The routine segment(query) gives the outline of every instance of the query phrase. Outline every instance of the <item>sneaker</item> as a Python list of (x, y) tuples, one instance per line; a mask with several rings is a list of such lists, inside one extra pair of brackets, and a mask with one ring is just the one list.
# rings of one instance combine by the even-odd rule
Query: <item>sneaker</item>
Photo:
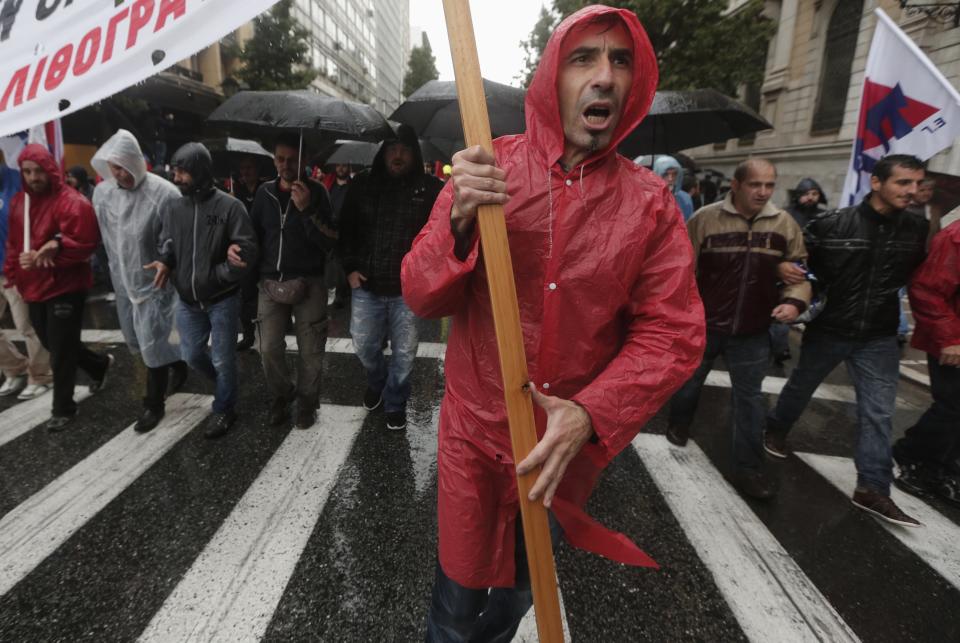
[(279, 426), (285, 424), (289, 419), (290, 406), (293, 400), (292, 392), (286, 396), (274, 398), (270, 405), (268, 422), (272, 426)]
[(28, 383), (28, 377), (24, 374), (11, 377), (7, 377), (0, 388), (0, 397), (5, 397), (15, 395), (24, 390)]
[(954, 505), (960, 506), (960, 477), (948, 474), (943, 474), (934, 485), (933, 492), (940, 498)]
[(156, 410), (150, 409), (144, 409), (144, 410), (134, 426), (135, 432), (142, 433), (148, 432), (157, 427), (165, 413), (163, 409)]
[(783, 363), (790, 360), (792, 356), (790, 350), (786, 350), (778, 353), (773, 356), (773, 360), (776, 365), (781, 366), (783, 365)]
[(906, 514), (896, 505), (890, 497), (871, 490), (864, 490), (856, 489), (852, 497), (852, 504), (858, 508), (868, 512), (880, 519), (893, 524), (906, 527), (918, 527), (923, 526), (920, 522)]
[(689, 425), (669, 425), (666, 432), (666, 438), (670, 443), (680, 447), (685, 447), (689, 439), (690, 434)]
[(298, 400), (295, 426), (299, 429), (310, 429), (316, 422), (316, 405), (302, 399)]
[(204, 436), (207, 439), (215, 439), (223, 436), (230, 430), (236, 419), (236, 415), (233, 411), (225, 413), (214, 413), (207, 421)]
[(115, 360), (114, 356), (111, 353), (106, 355), (108, 361), (101, 378), (92, 382), (89, 386), (90, 393), (93, 394), (100, 392), (103, 388), (107, 381), (109, 372)]
[(764, 435), (764, 448), (767, 453), (775, 458), (784, 459), (788, 458), (789, 452), (786, 440), (786, 435), (779, 433), (770, 431), (766, 431)]
[(777, 479), (764, 472), (754, 471), (738, 471), (733, 478), (733, 484), (742, 494), (755, 499), (762, 500), (767, 500), (774, 497), (777, 493), (778, 489)]
[(17, 400), (24, 401), (31, 400), (41, 396), (51, 389), (51, 385), (39, 384), (29, 384), (17, 396)]
[(386, 429), (396, 431), (403, 430), (407, 427), (406, 410), (401, 410), (397, 411), (386, 412)]
[(935, 481), (928, 468), (921, 464), (917, 463), (907, 463), (898, 465), (899, 473), (893, 483), (900, 489), (914, 496), (922, 497), (934, 491), (933, 484)]
[(75, 416), (68, 415), (66, 416), (53, 416), (44, 424), (47, 430), (52, 433), (56, 433), (64, 431), (73, 420)]
[(372, 411), (378, 408), (382, 403), (382, 391), (377, 391), (368, 387), (365, 392), (363, 400), (363, 408), (368, 411)]

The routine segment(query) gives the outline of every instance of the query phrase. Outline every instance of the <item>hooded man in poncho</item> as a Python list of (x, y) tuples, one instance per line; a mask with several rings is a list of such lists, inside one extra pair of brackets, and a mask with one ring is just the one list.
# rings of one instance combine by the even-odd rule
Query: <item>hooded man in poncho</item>
[[(530, 499), (543, 499), (569, 543), (632, 564), (655, 564), (623, 536), (605, 530), (581, 511), (600, 473), (695, 369), (704, 349), (704, 313), (694, 277), (692, 247), (672, 193), (659, 177), (615, 153), (617, 144), (640, 123), (652, 102), (658, 78), (655, 54), (637, 16), (626, 10), (592, 5), (570, 16), (553, 32), (526, 97), (526, 133), (494, 140), (494, 156), (476, 146), (455, 155), (452, 175), (402, 266), (402, 290), (409, 307), (420, 317), (454, 317), (445, 359), (446, 388), (439, 420), (438, 473), (439, 561), (427, 625), (427, 641), (509, 641), (532, 600), (519, 528), (516, 477), (543, 465)], [(503, 203), (524, 340), (540, 443), (523, 463), (513, 462), (489, 293), (475, 218), (479, 204)]]
[(177, 337), (173, 334), (177, 294), (171, 283), (155, 290), (152, 276), (143, 267), (156, 260), (161, 207), (166, 201), (180, 197), (180, 191), (169, 181), (148, 172), (142, 152), (136, 139), (130, 132), (120, 129), (98, 151), (90, 162), (104, 180), (94, 189), (93, 202), (114, 285), (119, 321), (124, 338), (131, 352), (139, 354), (147, 368), (147, 381), (142, 413), (135, 426), (136, 431), (145, 432), (155, 428), (165, 413), (164, 400), (167, 392), (170, 369), (174, 372), (173, 389), (178, 390), (187, 378), (187, 364), (180, 359)]

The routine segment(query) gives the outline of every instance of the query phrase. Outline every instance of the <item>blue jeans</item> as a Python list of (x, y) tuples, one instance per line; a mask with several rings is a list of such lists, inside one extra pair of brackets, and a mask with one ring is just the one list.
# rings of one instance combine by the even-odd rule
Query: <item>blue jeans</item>
[(821, 333), (812, 332), (808, 329), (804, 336), (799, 361), (782, 391), (775, 409), (768, 422), (768, 430), (785, 435), (800, 416), (817, 388), (835, 367), (844, 361), (855, 388), (858, 413), (858, 434), (855, 457), (859, 486), (888, 496), (892, 479), (891, 436), (899, 372), (899, 348), (895, 336), (866, 340), (849, 340)]
[[(518, 515), (516, 522), (515, 561), (516, 573), (515, 586), (507, 588), (475, 589), (465, 587), (446, 576), (438, 561), (426, 626), (426, 643), (509, 643), (514, 637), (521, 621), (533, 604), (533, 598), (521, 521)], [(552, 544), (555, 550), (563, 535), (563, 530), (552, 514), (548, 514)]]
[[(360, 288), (352, 290), (352, 308), (350, 330), (356, 353), (366, 371), (368, 387), (373, 390), (382, 391), (386, 413), (404, 410), (410, 394), (410, 376), (418, 346), (418, 334), (415, 316), (400, 296), (379, 296)], [(387, 337), (390, 341), (392, 355), (389, 365), (383, 351), (383, 343)]]
[(758, 471), (763, 468), (764, 452), (762, 439), (766, 404), (762, 391), (762, 384), (769, 356), (770, 347), (767, 333), (744, 336), (728, 336), (708, 331), (706, 348), (702, 362), (694, 374), (674, 395), (671, 401), (669, 420), (671, 426), (690, 426), (693, 420), (703, 385), (717, 357), (722, 354), (730, 376), (732, 389), (733, 435), (733, 449), (736, 468), (741, 471)]
[[(233, 410), (237, 402), (239, 382), (236, 361), (236, 341), (239, 326), (240, 296), (238, 292), (225, 299), (203, 308), (179, 301), (177, 309), (177, 324), (180, 337), (181, 356), (191, 367), (215, 383), (215, 393), (212, 407), (214, 413), (227, 413)], [(212, 336), (212, 346), (207, 346)]]
[(907, 293), (906, 287), (900, 289), (898, 293), (899, 317), (898, 335), (907, 335), (910, 330), (909, 322), (903, 305), (903, 297), (905, 297)]
[(894, 456), (900, 464), (915, 463), (929, 466), (944, 472), (955, 474), (960, 473), (960, 383), (960, 368), (940, 364), (938, 358), (928, 355), (928, 367), (931, 383), (931, 392), (933, 403), (916, 424), (907, 430), (905, 436), (896, 442), (893, 448)]

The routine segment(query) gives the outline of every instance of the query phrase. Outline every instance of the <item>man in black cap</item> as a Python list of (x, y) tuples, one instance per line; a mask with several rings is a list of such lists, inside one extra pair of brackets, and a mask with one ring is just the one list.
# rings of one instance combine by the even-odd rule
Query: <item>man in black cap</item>
[(146, 269), (156, 270), (154, 285), (161, 288), (170, 278), (180, 297), (176, 318), (181, 344), (182, 357), (191, 367), (216, 383), (212, 414), (204, 436), (213, 439), (224, 435), (236, 419), (234, 411), (238, 395), (238, 378), (235, 347), (238, 330), (240, 301), (239, 291), (241, 280), (247, 268), (233, 265), (227, 260), (228, 249), (241, 258), (247, 266), (255, 264), (257, 252), (256, 238), (246, 210), (240, 201), (214, 187), (212, 158), (206, 147), (199, 143), (187, 143), (176, 152), (171, 160), (176, 184), (183, 196), (167, 201), (161, 211), (161, 229), (159, 237), (159, 260), (146, 265)]

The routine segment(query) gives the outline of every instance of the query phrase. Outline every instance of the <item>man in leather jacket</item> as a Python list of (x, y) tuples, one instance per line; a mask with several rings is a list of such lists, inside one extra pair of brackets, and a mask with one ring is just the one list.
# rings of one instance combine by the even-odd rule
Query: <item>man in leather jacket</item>
[(810, 256), (810, 267), (824, 287), (827, 301), (823, 312), (806, 327), (798, 366), (793, 372), (769, 418), (764, 444), (770, 455), (787, 458), (786, 435), (805, 408), (817, 386), (842, 362), (846, 363), (855, 385), (858, 410), (858, 432), (855, 460), (858, 474), (852, 504), (886, 521), (903, 526), (920, 526), (919, 522), (902, 512), (888, 496), (894, 472), (891, 454), (892, 415), (894, 411), (899, 370), (899, 350), (897, 342), (899, 292), (923, 260), (928, 226), (923, 218), (905, 210), (926, 174), (922, 161), (910, 155), (890, 155), (877, 162), (871, 176), (871, 193), (858, 205), (824, 213), (810, 222), (806, 229), (806, 243)]
[(174, 181), (183, 196), (165, 203), (161, 210), (161, 226), (158, 245), (160, 259), (144, 266), (149, 270), (156, 270), (154, 285), (161, 289), (169, 278), (179, 294), (176, 322), (180, 337), (182, 357), (191, 367), (216, 383), (212, 414), (205, 431), (205, 438), (215, 438), (224, 435), (236, 420), (235, 409), (239, 386), (236, 362), (236, 345), (239, 323), (240, 283), (247, 269), (227, 262), (228, 249), (248, 264), (256, 262), (257, 248), (254, 232), (243, 204), (235, 198), (215, 188), (213, 181), (213, 165), (209, 151), (201, 143), (187, 143), (176, 152), (171, 161), (174, 171)]

